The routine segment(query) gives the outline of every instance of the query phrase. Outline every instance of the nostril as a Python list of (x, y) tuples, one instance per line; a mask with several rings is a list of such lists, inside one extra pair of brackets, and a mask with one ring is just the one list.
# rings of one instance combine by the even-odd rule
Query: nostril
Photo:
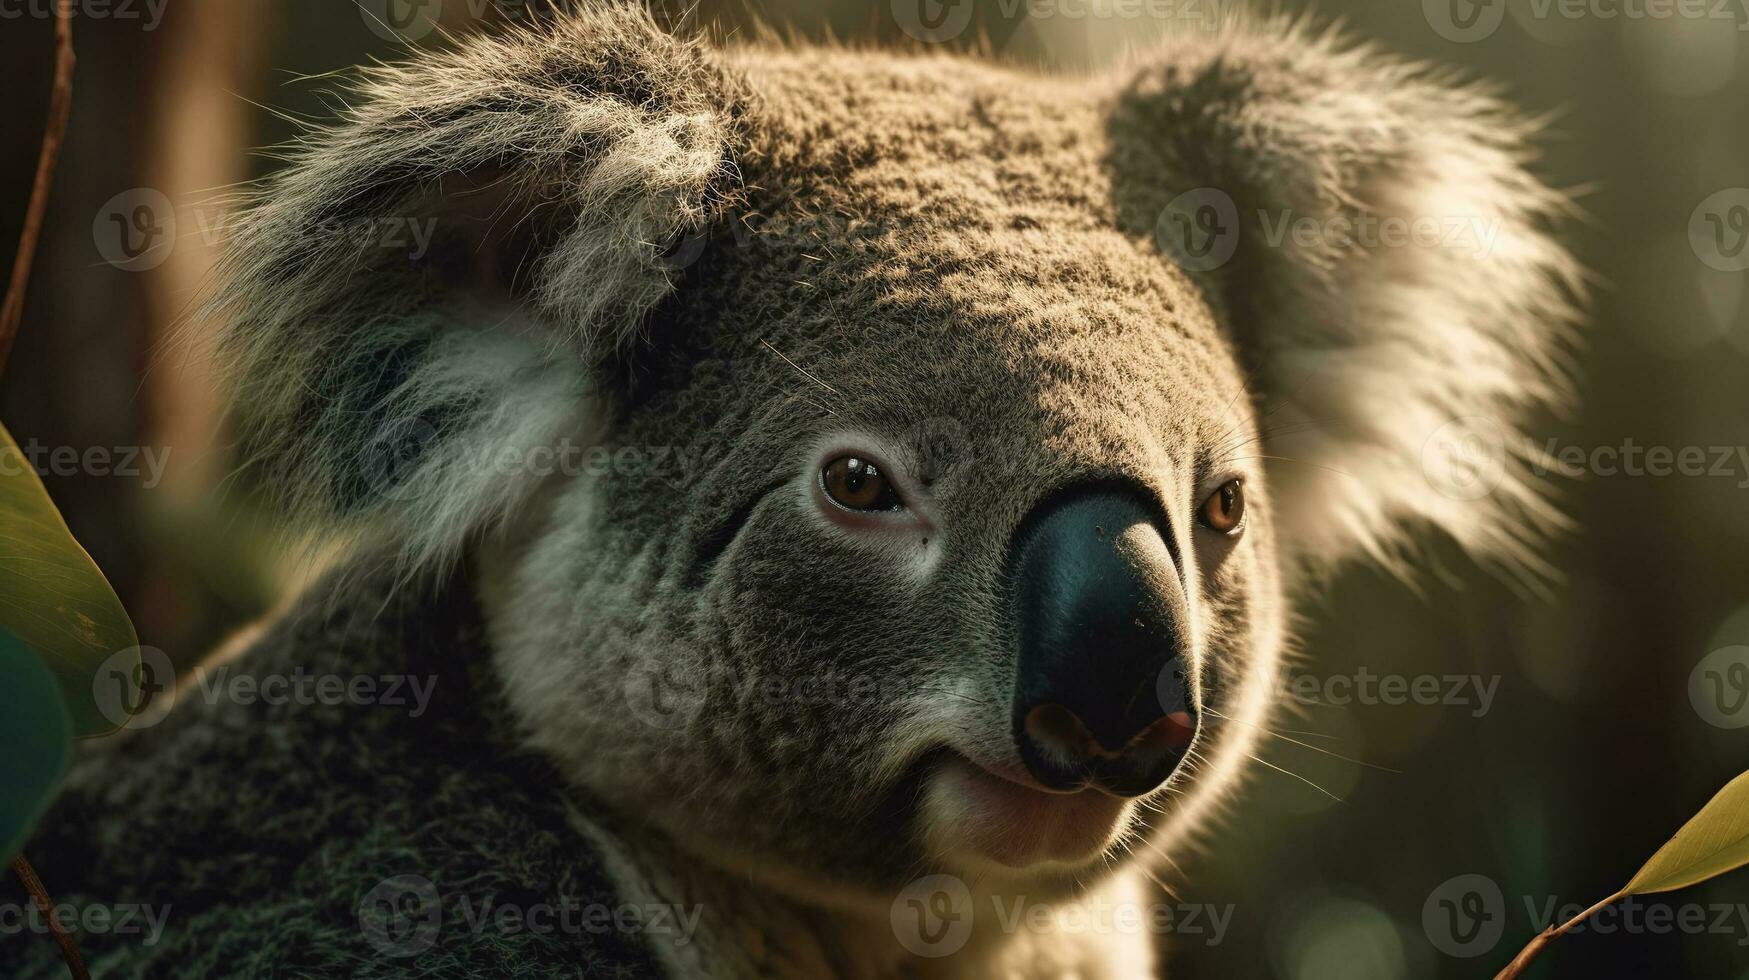
[(1136, 773), (1152, 780), (1146, 789), (1150, 789), (1179, 762), (1195, 735), (1195, 721), (1188, 712), (1176, 711), (1161, 717), (1133, 739), (1122, 753), (1123, 771)]
[(1034, 708), (1026, 714), (1024, 722), (1025, 735), (1047, 763), (1063, 769), (1083, 768), (1100, 748), (1078, 715), (1061, 705), (1050, 704)]
[(1154, 789), (1176, 766), (1195, 735), (1195, 719), (1189, 712), (1180, 710), (1163, 714), (1118, 747), (1108, 748), (1090, 733), (1078, 714), (1062, 705), (1048, 704), (1032, 708), (1025, 714), (1022, 726), (1022, 750), (1031, 767), (1053, 787), (1062, 788), (1094, 781), (1111, 792), (1126, 796), (1141, 795)]
[(1106, 749), (1087, 733), (1078, 716), (1061, 706), (1047, 705), (1029, 711), (1018, 735), (1020, 755), (1029, 772), (1046, 788), (1057, 791), (1077, 791), (1092, 785), (1118, 797), (1138, 797), (1153, 792), (1168, 779), (1184, 759), (1196, 729), (1195, 717), (1185, 712), (1173, 712), (1156, 720), (1117, 750)]
[(1145, 754), (1159, 748), (1180, 748), (1188, 744), (1193, 723), (1188, 712), (1176, 711), (1153, 722), (1122, 744), (1109, 748), (1093, 735), (1075, 712), (1057, 703), (1032, 708), (1025, 716), (1024, 727), (1026, 735), (1046, 760), (1064, 766), (1083, 766), (1100, 759), (1117, 759), (1137, 754)]
[(1154, 722), (1134, 739), (1118, 758), (1097, 762), (1093, 768), (1094, 778), (1101, 787), (1111, 794), (1129, 797), (1142, 796), (1155, 790), (1178, 768), (1195, 734), (1195, 720), (1187, 712), (1172, 712)]

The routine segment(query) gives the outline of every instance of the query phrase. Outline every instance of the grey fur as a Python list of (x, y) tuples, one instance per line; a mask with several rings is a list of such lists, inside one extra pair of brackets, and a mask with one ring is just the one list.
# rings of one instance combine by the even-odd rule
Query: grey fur
[[(1403, 569), (1409, 528), (1431, 524), (1483, 556), (1535, 566), (1531, 525), (1552, 515), (1517, 450), (1523, 416), (1561, 397), (1560, 351), (1578, 289), (1574, 264), (1543, 230), (1564, 201), (1526, 174), (1528, 127), (1493, 97), (1435, 72), (1280, 21), (1235, 21), (1219, 34), (1178, 38), (1093, 78), (1054, 78), (963, 57), (758, 42), (722, 47), (673, 40), (627, 8), (588, 7), (561, 23), (371, 73), (340, 126), (311, 138), (235, 244), (221, 297), (244, 415), (300, 514), (373, 534), (400, 579), (464, 582), (479, 592), (492, 677), (524, 745), (554, 766), (555, 783), (516, 787), (533, 807), (564, 792), (599, 802), (603, 818), (579, 820), (576, 848), (597, 854), (621, 893), (705, 910), (697, 944), (651, 944), (671, 975), (1131, 976), (1149, 966), (1150, 938), (976, 929), (955, 957), (921, 958), (896, 938), (895, 899), (919, 875), (958, 875), (976, 900), (1141, 901), (1143, 867), (1190, 846), (1237, 784), (1286, 647), (1288, 603), (1314, 573), (1358, 554)], [(1168, 516), (1191, 596), (1190, 660), (1206, 723), (1191, 761), (1155, 796), (1130, 806), (1100, 853), (1020, 867), (996, 861), (940, 775), (947, 749), (1007, 771), (1014, 642), (1002, 613), (1004, 548), (1024, 515), (1054, 489), (1103, 478), (1145, 487)], [(816, 507), (818, 466), (835, 450), (880, 454), (927, 523), (902, 534), (847, 534)], [(1280, 218), (1481, 222), (1494, 234), (1489, 248), (1268, 238)], [(409, 211), (438, 215), (448, 250), (415, 264), (276, 229)], [(1211, 189), (1231, 201), (1242, 230), (1231, 262), (1181, 270), (1158, 246), (1174, 200)], [(1493, 492), (1451, 495), (1428, 481), (1428, 445), (1448, 425), (1468, 434), (1481, 418), (1503, 437)], [(570, 442), (605, 445), (622, 464), (582, 471), (481, 466), (482, 453), (510, 446), (517, 461)], [(1245, 479), (1249, 524), (1237, 539), (1199, 530), (1192, 513), (1213, 485)], [(526, 276), (480, 275), (473, 254), (522, 256), (517, 227), (529, 228)]]

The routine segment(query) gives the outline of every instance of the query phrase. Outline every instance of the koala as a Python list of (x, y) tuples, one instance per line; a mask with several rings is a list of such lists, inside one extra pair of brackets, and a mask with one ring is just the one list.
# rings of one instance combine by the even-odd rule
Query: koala
[[(1076, 909), (1137, 906), (1240, 788), (1291, 645), (1293, 604), (1353, 560), (1409, 572), (1426, 533), (1534, 577), (1541, 532), (1561, 521), (1523, 451), (1526, 420), (1564, 399), (1583, 278), (1552, 232), (1570, 205), (1531, 174), (1533, 127), (1487, 90), (1294, 21), (1234, 17), (1217, 31), (1176, 34), (1094, 74), (1055, 75), (955, 53), (670, 34), (632, 5), (581, 5), (553, 22), (465, 40), (364, 74), (336, 122), (303, 138), (233, 232), (213, 299), (245, 437), (290, 517), (344, 538), (347, 558), (233, 653), (184, 681), (167, 716), (89, 753), (28, 851), (61, 901), (165, 909), (163, 935), (84, 934), (85, 954), (113, 976), (1137, 977), (1165, 968), (1157, 934), (1076, 928)], [(433, 221), (432, 248), (414, 257), (367, 233), (387, 221)], [(1, 954), (52, 974), (54, 945), (32, 936), (0, 938)], [(269, 678), (316, 678), (315, 694), (268, 699)], [(415, 708), (386, 695), (397, 678), (431, 695)], [(1043, 909), (1018, 928), (994, 909)]]

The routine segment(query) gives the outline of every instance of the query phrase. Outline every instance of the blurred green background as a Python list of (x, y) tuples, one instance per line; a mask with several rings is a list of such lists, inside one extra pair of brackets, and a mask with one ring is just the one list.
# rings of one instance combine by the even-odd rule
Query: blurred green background
[[(1664, 839), (1749, 760), (1748, 708), (1708, 686), (1746, 674), (1704, 675), (1749, 641), (1749, 449), (1749, 320), (1741, 261), (1732, 260), (1749, 207), (1749, 2), (1445, 0), (1307, 4), (1285, 0), (1280, 9), (1343, 22), (1351, 34), (1500, 83), (1513, 102), (1550, 121), (1539, 169), (1553, 185), (1575, 190), (1585, 214), (1565, 234), (1599, 284), (1580, 366), (1582, 407), (1538, 430), (1557, 447), (1699, 447), (1732, 460), (1724, 472), (1702, 476), (1592, 473), (1561, 488), (1576, 527), (1550, 553), (1563, 578), (1547, 597), (1525, 596), (1448, 548), (1433, 547), (1411, 586), (1362, 569), (1348, 572), (1305, 609), (1311, 677), (1474, 675), (1493, 689), (1489, 704), (1307, 704), (1272, 744), (1230, 817), (1169, 879), (1180, 901), (1231, 912), (1224, 936), (1180, 935), (1170, 955), (1178, 975), (1299, 979), (1491, 976), (1539, 927), (1545, 906), (1586, 905), (1616, 890)], [(202, 325), (172, 340), (209, 268), (224, 188), (270, 171), (273, 160), (250, 150), (294, 137), (293, 118), (322, 119), (332, 111), (322, 76), (409, 47), (351, 0), (140, 0), (80, 19), (75, 113), (19, 343), (0, 393), (0, 416), (23, 445), (168, 449), (162, 476), (49, 471), (45, 481), (136, 617), (144, 641), (186, 665), (294, 588), (304, 568), (273, 533), (228, 448), (218, 395), (200, 356)], [(1067, 69), (1101, 64), (1177, 21), (1213, 16), (1207, 0), (932, 0), (703, 2), (695, 15), (733, 33), (760, 19), (803, 35), (907, 41), (905, 26), (970, 17), (944, 44)], [(1705, 907), (1699, 918), (1566, 938), (1538, 965), (1536, 976), (1749, 976), (1749, 871), (1647, 905)], [(0, 236), (15, 241), (38, 145), (51, 53), (51, 22), (25, 15), (0, 21), (0, 80), (10, 97), (0, 128)], [(145, 269), (115, 256), (113, 217), (137, 206), (144, 188), (173, 205), (175, 248)], [(418, 13), (457, 31), (539, 15), (540, 1), (432, 0)], [(1711, 246), (1704, 237), (1706, 213), (1724, 222)]]

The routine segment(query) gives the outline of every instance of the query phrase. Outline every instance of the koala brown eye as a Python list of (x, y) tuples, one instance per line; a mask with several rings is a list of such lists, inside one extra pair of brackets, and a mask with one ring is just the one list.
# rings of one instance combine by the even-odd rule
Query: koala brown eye
[(874, 463), (857, 457), (845, 456), (833, 460), (824, 467), (821, 478), (823, 487), (828, 497), (842, 507), (855, 511), (874, 512), (899, 510), (902, 505), (896, 493)]
[(1244, 498), (1241, 480), (1232, 480), (1220, 487), (1201, 504), (1198, 517), (1200, 523), (1216, 531), (1229, 534), (1240, 525), (1244, 512)]

